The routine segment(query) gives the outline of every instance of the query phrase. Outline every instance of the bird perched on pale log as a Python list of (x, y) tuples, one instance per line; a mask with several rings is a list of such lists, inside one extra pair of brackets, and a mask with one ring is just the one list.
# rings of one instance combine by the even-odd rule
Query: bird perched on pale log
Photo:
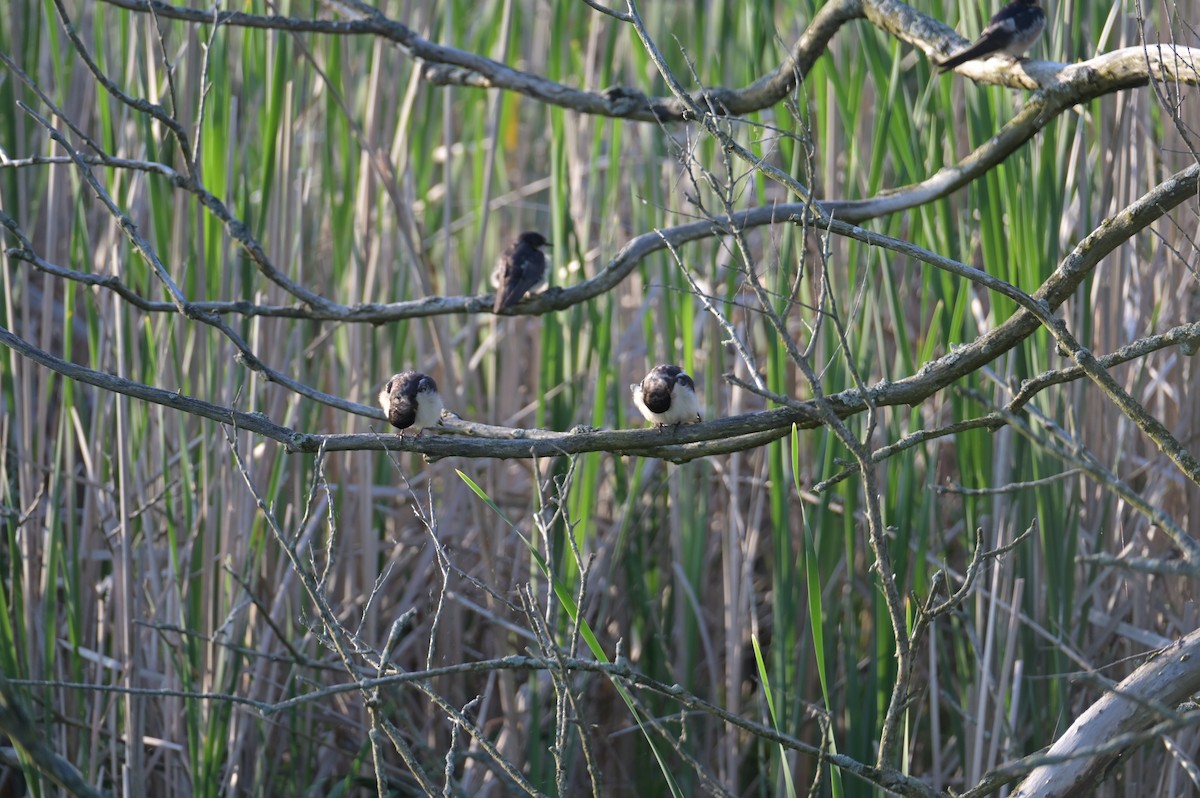
[(939, 71), (947, 71), (969, 61), (1003, 53), (1017, 60), (1033, 45), (1045, 27), (1046, 17), (1037, 0), (1014, 0), (994, 15), (975, 43), (938, 64)]

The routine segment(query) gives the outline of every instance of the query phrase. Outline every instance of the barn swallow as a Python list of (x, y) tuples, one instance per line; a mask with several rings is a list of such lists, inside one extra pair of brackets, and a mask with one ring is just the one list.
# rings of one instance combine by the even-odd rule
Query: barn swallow
[(497, 287), (494, 312), (498, 313), (519, 301), (526, 292), (536, 287), (543, 281), (546, 271), (546, 258), (540, 248), (553, 246), (538, 232), (523, 232), (514, 243), (507, 248), (499, 260), (494, 277)]
[(1004, 53), (1016, 59), (1021, 57), (1034, 43), (1045, 27), (1046, 17), (1037, 0), (1013, 0), (993, 16), (974, 44), (938, 64), (938, 69), (943, 72), (954, 68), (968, 61), (987, 57), (995, 54)]
[(383, 387), (378, 396), (378, 400), (389, 422), (400, 430), (414, 429), (418, 437), (425, 428), (440, 424), (441, 416), (444, 405), (434, 380), (427, 375), (413, 371), (405, 371), (392, 376)]
[(654, 367), (639, 384), (630, 385), (634, 403), (644, 417), (661, 428), (673, 425), (701, 422), (700, 405), (692, 378), (678, 366), (665, 364)]

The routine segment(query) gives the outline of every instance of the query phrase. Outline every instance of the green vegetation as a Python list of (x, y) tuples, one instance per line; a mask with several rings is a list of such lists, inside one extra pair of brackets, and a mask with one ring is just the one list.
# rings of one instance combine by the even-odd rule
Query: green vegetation
[[(882, 788), (764, 732), (875, 765), (897, 674), (897, 642), (867, 533), (867, 502), (877, 497), (887, 551), (910, 629), (940, 570), (957, 591), (980, 532), (987, 551), (1036, 530), (1008, 555), (984, 562), (968, 598), (914, 643), (915, 697), (904, 713), (894, 767), (938, 789), (971, 787), (991, 768), (1049, 745), (1097, 695), (1071, 678), (1094, 667), (1119, 680), (1158, 642), (1192, 630), (1189, 578), (1140, 574), (1079, 560), (1081, 553), (1166, 558), (1173, 544), (1137, 507), (1079, 468), (1087, 454), (1187, 530), (1197, 488), (1087, 379), (1049, 386), (1007, 425), (926, 440), (880, 462), (874, 498), (857, 474), (815, 490), (856, 460), (831, 428), (783, 430), (768, 444), (682, 463), (600, 452), (539, 460), (437, 459), (365, 449), (302, 455), (256, 433), (87, 385), (0, 347), (0, 671), (14, 682), (46, 741), (93, 785), (154, 795), (407, 795), (434, 788), (458, 795), (564, 794), (688, 795), (878, 795)], [(66, 3), (76, 28), (108, 80), (183, 123), (200, 181), (287, 279), (270, 281), (211, 203), (149, 170), (94, 163), (91, 171), (153, 249), (187, 301), (303, 306), (284, 281), (346, 306), (486, 294), (495, 256), (523, 229), (540, 229), (553, 241), (551, 287), (568, 287), (600, 272), (633, 237), (730, 211), (801, 199), (729, 152), (700, 126), (585, 115), (517, 93), (429, 81), (425, 65), (383, 38), (191, 23), (97, 3)], [(518, 428), (641, 427), (627, 388), (657, 362), (678, 362), (696, 378), (708, 420), (776, 406), (722, 376), (751, 380), (724, 327), (697, 299), (693, 278), (753, 354), (768, 391), (806, 401), (813, 393), (746, 279), (752, 269), (827, 393), (906, 378), (1015, 314), (1014, 301), (913, 258), (803, 225), (777, 224), (689, 243), (649, 254), (611, 291), (545, 315), (437, 314), (379, 325), (233, 312), (220, 317), (269, 368), (316, 391), (370, 406), (383, 379), (404, 367), (435, 375), (450, 410), (467, 420)], [(787, 101), (718, 126), (752, 153), (827, 199), (860, 199), (922, 181), (993, 138), (1031, 94), (936, 74), (925, 54), (861, 19), (845, 25)], [(862, 225), (976, 267), (1031, 294), (1095, 226), (1194, 160), (1149, 87), (1094, 98), (1057, 116), (1005, 161), (956, 193)], [(0, 260), (0, 326), (65, 361), (265, 418), (303, 433), (392, 433), (385, 423), (316, 401), (246, 366), (227, 333), (168, 307), (142, 310), (110, 290), (45, 272), (12, 251)], [(0, 65), (0, 151), (9, 159), (64, 154), (21, 101), (92, 156), (67, 119), (112, 157), (167, 164), (187, 179), (187, 155), (164, 125), (103, 89), (65, 35), (54, 3), (11, 0), (0, 14), (0, 48), (63, 112), (60, 118), (8, 67)], [(575, 2), (446, 2), (379, 5), (422, 37), (574, 87), (670, 93), (631, 26)], [(171, 301), (162, 281), (70, 162), (19, 166), (0, 157), (0, 242), (88, 275), (113, 275), (146, 300)], [(1189, 234), (1164, 218), (1112, 254), (1056, 314), (1097, 355), (1193, 319)], [(644, 3), (644, 24), (684, 87), (745, 87), (781, 63), (819, 5), (718, 1)], [(870, 450), (1005, 407), (1023, 380), (1071, 365), (1045, 329), (920, 403), (849, 415), (844, 423)], [(1183, 442), (1195, 436), (1188, 361), (1170, 347), (1111, 370), (1118, 383)], [(1132, 43), (1123, 10), (1056, 4), (1034, 57), (1066, 62)], [(1112, 794), (1166, 794), (1189, 783), (1160, 748), (1135, 750), (1112, 777)], [(57, 789), (19, 746), (0, 771), (40, 797)], [(991, 12), (967, 2), (917, 8), (971, 36)], [(337, 16), (322, 4), (250, 2), (234, 10), (308, 18)], [(388, 671), (379, 654), (403, 673), (447, 669), (397, 684), (354, 686)], [(684, 693), (747, 720), (738, 727)]]

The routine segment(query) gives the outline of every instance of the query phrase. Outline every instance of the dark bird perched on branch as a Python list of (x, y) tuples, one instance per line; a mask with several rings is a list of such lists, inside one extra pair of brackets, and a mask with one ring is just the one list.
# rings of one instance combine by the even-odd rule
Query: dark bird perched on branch
[(954, 68), (968, 61), (1003, 53), (1016, 59), (1021, 57), (1034, 43), (1045, 27), (1046, 15), (1036, 0), (1013, 0), (993, 16), (974, 44), (939, 63), (937, 68), (943, 72)]
[(634, 403), (643, 416), (660, 427), (685, 423), (696, 423), (701, 421), (700, 406), (692, 378), (680, 366), (664, 364), (654, 367), (639, 384), (630, 385)]
[(507, 248), (499, 260), (494, 277), (497, 288), (494, 310), (496, 314), (519, 301), (526, 292), (536, 287), (543, 281), (546, 271), (546, 258), (540, 248), (553, 246), (538, 232), (523, 232), (514, 243)]
[(427, 375), (413, 371), (405, 371), (392, 376), (383, 387), (378, 396), (378, 400), (389, 422), (400, 430), (413, 429), (418, 437), (425, 428), (440, 424), (444, 404), (434, 380)]

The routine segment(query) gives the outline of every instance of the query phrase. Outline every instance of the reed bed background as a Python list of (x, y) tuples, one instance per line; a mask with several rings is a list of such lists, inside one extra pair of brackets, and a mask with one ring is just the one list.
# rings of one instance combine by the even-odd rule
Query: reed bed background
[[(872, 764), (895, 676), (895, 642), (864, 531), (862, 482), (854, 476), (815, 493), (851, 456), (829, 429), (803, 430), (757, 448), (683, 463), (599, 453), (528, 461), (353, 451), (301, 454), (247, 431), (81, 384), (7, 350), (0, 352), (0, 670), (19, 686), (45, 740), (91, 783), (128, 795), (407, 795), (421, 788), (397, 751), (370, 733), (385, 715), (433, 782), (460, 796), (519, 794), (520, 786), (430, 692), (464, 713), (524, 780), (546, 794), (592, 791), (576, 729), (556, 748), (556, 685), (568, 684), (604, 795), (691, 795), (721, 787), (736, 795), (877, 795), (880, 788), (653, 692), (624, 696), (605, 675), (578, 671), (561, 683), (541, 669), (468, 668), (382, 691), (369, 707), (335, 652), (299, 572), (314, 574), (333, 614), (363, 647), (349, 662), (370, 676), (400, 617), (389, 660), (407, 672), (542, 653), (546, 638), (583, 657), (589, 649), (542, 566), (566, 587), (608, 657), (797, 739)], [(587, 116), (512, 93), (423, 82), (420, 63), (380, 39), (190, 24), (91, 2), (65, 5), (102, 71), (128, 94), (164, 104), (194, 135), (204, 182), (293, 281), (345, 305), (488, 293), (494, 259), (521, 229), (543, 230), (554, 243), (551, 286), (569, 286), (597, 272), (633, 237), (722, 208), (689, 174), (726, 169), (722, 149), (698, 127)], [(1200, 492), (1086, 379), (1043, 390), (1016, 423), (932, 440), (882, 462), (879, 497), (900, 588), (920, 602), (940, 568), (958, 585), (979, 529), (986, 549), (1034, 534), (986, 569), (960, 610), (939, 620), (917, 654), (924, 694), (908, 708), (899, 767), (937, 789), (973, 786), (988, 769), (1046, 745), (1102, 692), (1092, 673), (1117, 681), (1157, 646), (1197, 627), (1192, 579), (1079, 562), (1079, 554), (1169, 557), (1171, 542), (1126, 500), (1077, 468), (1086, 451), (1186, 529), (1194, 528)], [(379, 325), (231, 314), (225, 319), (270, 367), (323, 393), (370, 405), (382, 381), (402, 367), (431, 373), (460, 417), (514, 428), (640, 427), (626, 387), (657, 362), (678, 362), (696, 377), (708, 418), (769, 408), (770, 403), (722, 378), (749, 374), (671, 253), (662, 250), (595, 300), (541, 315), (448, 314)], [(866, 225), (965, 262), (1032, 292), (1087, 232), (1194, 158), (1169, 113), (1151, 88), (1113, 93), (1063, 113), (1009, 159), (960, 192)], [(844, 27), (791, 98), (729, 127), (737, 139), (826, 198), (857, 199), (921, 180), (993, 136), (1028, 95), (935, 73), (924, 55), (861, 20)], [(912, 259), (789, 224), (749, 231), (751, 252), (798, 342), (811, 349), (825, 392), (904, 377), (1011, 316), (1016, 305)], [(174, 312), (144, 312), (109, 291), (54, 277), (8, 256), (0, 261), (0, 325), (62, 359), (316, 433), (388, 431), (385, 424), (304, 397), (243, 367), (225, 335)], [(425, 37), (577, 87), (668, 91), (630, 27), (572, 0), (381, 2), (378, 6)], [(1097, 354), (1195, 319), (1194, 200), (1111, 255), (1060, 313)], [(145, 171), (96, 166), (95, 172), (192, 301), (294, 302), (255, 268), (221, 221), (194, 196)], [(0, 205), (48, 262), (121, 280), (147, 298), (164, 299), (160, 283), (72, 164), (0, 165)], [(105, 92), (67, 39), (52, 3), (10, 0), (0, 12), (0, 49), (111, 156), (178, 164), (178, 147), (161, 125)], [(687, 86), (745, 86), (776, 66), (817, 10), (813, 3), (646, 2), (645, 24)], [(1008, 401), (1020, 380), (1066, 365), (1046, 331), (917, 406), (879, 408), (869, 446), (984, 414)], [(746, 288), (734, 242), (725, 236), (679, 247), (678, 258), (753, 350), (770, 390), (803, 399), (812, 394)], [(1047, 36), (1032, 54), (1061, 62), (1182, 33), (1193, 6), (1139, 23), (1132, 5), (1052, 3)], [(1192, 359), (1171, 347), (1112, 370), (1123, 386), (1184, 443), (1195, 440)], [(1106, 795), (1189, 794), (1194, 731), (1126, 757), (1099, 790)], [(64, 154), (17, 101), (63, 125), (10, 69), (0, 70), (0, 147), (8, 159)], [(51, 795), (58, 789), (14, 749), (4, 749), (0, 794)], [(795, 199), (740, 163), (729, 174), (737, 209)], [(989, 4), (928, 2), (918, 9), (973, 36), (993, 10)], [(322, 4), (245, 2), (236, 10), (303, 17), (328, 15)], [(822, 249), (846, 340), (818, 314)]]

